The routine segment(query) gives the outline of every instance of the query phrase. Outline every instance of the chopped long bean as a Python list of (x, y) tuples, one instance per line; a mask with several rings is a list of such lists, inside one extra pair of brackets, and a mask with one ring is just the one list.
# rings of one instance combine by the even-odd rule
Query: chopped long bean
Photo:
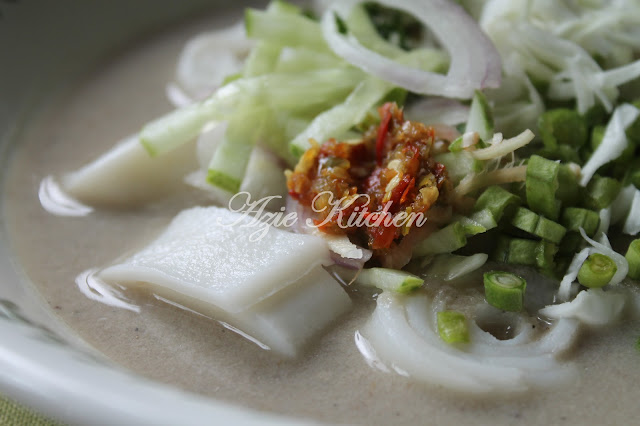
[(581, 267), (578, 274), (578, 280), (583, 286), (591, 288), (599, 288), (608, 284), (616, 273), (617, 267), (614, 261), (608, 256), (598, 253), (592, 253), (586, 260)]
[(521, 204), (521, 199), (516, 195), (499, 186), (495, 185), (487, 188), (478, 198), (474, 206), (474, 211), (478, 212), (487, 209), (491, 212), (495, 221), (499, 222), (505, 214), (509, 215), (513, 210)]
[(556, 193), (558, 186), (559, 163), (544, 158), (536, 155), (532, 155), (527, 166), (526, 179), (526, 191), (527, 203), (532, 210), (553, 220), (557, 220), (560, 212), (560, 201), (556, 199)]
[(497, 308), (506, 311), (521, 311), (524, 303), (524, 295), (526, 288), (526, 281), (519, 276), (512, 273), (499, 271), (492, 271), (484, 274), (485, 297), (488, 303)]
[(593, 210), (600, 210), (609, 206), (615, 199), (620, 191), (622, 186), (620, 182), (612, 178), (594, 175), (589, 182), (586, 189), (586, 193), (584, 199), (584, 206)]
[(556, 222), (552, 221), (541, 215), (539, 215), (528, 209), (521, 207), (517, 209), (517, 210), (511, 222), (512, 225), (521, 230), (538, 237), (556, 244), (559, 244), (563, 238), (566, 232), (566, 228)]
[(583, 117), (579, 115), (577, 111), (569, 109), (559, 108), (546, 111), (540, 116), (538, 122), (538, 126), (544, 145), (550, 148), (554, 148), (560, 145), (569, 145), (573, 147), (579, 147), (585, 144), (588, 139), (588, 131), (586, 123)]
[(595, 234), (598, 228), (600, 221), (598, 213), (594, 211), (586, 209), (573, 207), (569, 207), (564, 209), (561, 220), (562, 225), (566, 227), (567, 231), (573, 231), (578, 232), (580, 228), (584, 229), (586, 234), (591, 237)]

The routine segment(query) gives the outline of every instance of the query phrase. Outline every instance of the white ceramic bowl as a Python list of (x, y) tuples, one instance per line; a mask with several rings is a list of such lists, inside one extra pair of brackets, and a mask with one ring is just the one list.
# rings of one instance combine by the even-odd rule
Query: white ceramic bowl
[[(4, 220), (0, 232), (0, 392), (51, 417), (72, 424), (198, 424), (207, 423), (236, 424), (270, 424), (301, 423), (211, 400), (150, 381), (111, 363), (85, 345), (49, 311), (32, 286), (20, 273), (20, 268), (7, 246)], [(13, 144), (28, 121), (30, 113), (58, 82), (71, 80), (115, 46), (122, 46), (144, 33), (159, 30), (164, 26), (204, 9), (242, 7), (246, 3), (209, 0), (174, 1), (170, 0), (115, 0), (96, 2), (64, 0), (42, 2), (0, 1), (0, 157), (5, 169)]]

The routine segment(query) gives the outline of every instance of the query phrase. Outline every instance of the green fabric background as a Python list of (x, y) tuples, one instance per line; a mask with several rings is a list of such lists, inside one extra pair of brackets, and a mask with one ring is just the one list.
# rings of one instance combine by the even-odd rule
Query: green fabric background
[(23, 407), (8, 399), (0, 395), (0, 426), (62, 426), (58, 423), (48, 419), (34, 412), (27, 408)]

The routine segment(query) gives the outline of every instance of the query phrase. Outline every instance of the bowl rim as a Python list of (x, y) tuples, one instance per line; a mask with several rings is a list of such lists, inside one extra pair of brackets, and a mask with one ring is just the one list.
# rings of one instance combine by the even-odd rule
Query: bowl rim
[[(70, 424), (89, 424), (100, 422), (119, 424), (177, 424), (186, 425), (216, 422), (243, 425), (308, 424), (312, 422), (259, 411), (184, 391), (176, 387), (147, 379), (98, 355), (53, 314), (24, 274), (10, 249), (5, 222), (0, 219), (0, 393), (45, 415)], [(3, 4), (0, 25), (0, 51), (8, 53), (9, 58), (0, 70), (0, 164), (5, 165), (12, 153), (17, 133), (30, 114), (37, 111), (39, 101), (56, 88), (54, 78), (47, 78), (47, 73), (69, 80), (85, 71), (88, 63), (100, 59), (116, 45), (158, 30), (173, 22), (198, 15), (205, 7), (212, 9), (217, 4), (226, 12), (257, 1), (243, 0), (230, 4), (221, 0), (193, 0), (177, 2), (170, 0), (138, 0), (134, 2), (115, 0), (87, 6), (86, 2), (68, 0), (59, 2)], [(51, 45), (68, 50), (66, 56), (71, 57), (73, 52), (83, 54), (90, 45), (96, 46), (92, 57), (63, 64), (52, 50)], [(86, 29), (91, 20), (108, 20), (112, 34), (87, 33)], [(87, 22), (76, 24), (73, 7), (80, 10)], [(127, 6), (132, 13), (118, 20)], [(3, 172), (0, 176), (0, 186), (4, 187), (5, 178)], [(78, 46), (69, 46), (69, 40), (77, 40)], [(4, 200), (0, 199), (0, 211), (4, 206)], [(104, 10), (115, 12), (105, 16)], [(150, 6), (156, 13), (148, 14)]]
[(154, 382), (75, 347), (47, 329), (28, 320), (16, 309), (17, 305), (5, 301), (0, 303), (0, 342), (10, 342), (10, 345), (0, 345), (0, 390), (7, 396), (44, 414), (68, 423), (92, 423), (99, 419), (105, 419), (114, 424), (171, 424), (196, 425), (213, 419), (217, 422), (242, 425), (266, 425), (311, 424), (311, 422), (258, 411), (186, 392), (169, 385)]

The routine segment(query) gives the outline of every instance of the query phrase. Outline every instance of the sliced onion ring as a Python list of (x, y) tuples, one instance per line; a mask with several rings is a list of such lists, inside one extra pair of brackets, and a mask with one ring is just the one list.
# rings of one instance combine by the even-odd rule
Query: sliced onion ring
[(334, 15), (345, 16), (355, 5), (365, 2), (361, 0), (352, 0), (333, 4), (325, 12), (322, 19), (322, 28), (325, 39), (332, 50), (346, 61), (384, 80), (416, 93), (426, 94), (465, 99), (470, 99), (476, 89), (489, 88), (497, 88), (501, 81), (501, 60), (496, 48), (474, 20), (459, 5), (447, 0), (378, 0), (378, 3), (410, 13), (431, 30), (450, 55), (451, 61), (447, 76), (401, 65), (393, 60), (367, 49), (352, 36), (346, 36), (340, 33)]

